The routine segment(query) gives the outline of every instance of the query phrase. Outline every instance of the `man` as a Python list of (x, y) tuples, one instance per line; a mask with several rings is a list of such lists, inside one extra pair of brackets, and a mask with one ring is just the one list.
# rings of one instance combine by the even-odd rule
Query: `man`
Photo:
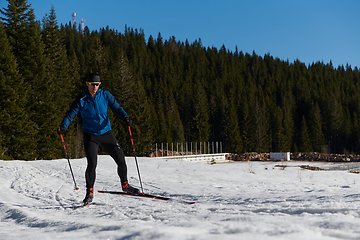
[(137, 194), (139, 193), (139, 189), (133, 187), (128, 184), (127, 175), (127, 167), (123, 151), (112, 132), (110, 122), (108, 115), (108, 107), (129, 126), (131, 125), (131, 121), (126, 113), (110, 92), (99, 88), (101, 83), (99, 75), (95, 74), (90, 74), (87, 79), (86, 83), (87, 87), (87, 91), (80, 93), (71, 105), (58, 130), (59, 135), (60, 134), (64, 133), (76, 115), (80, 112), (82, 120), (83, 133), (84, 137), (83, 139), (85, 152), (87, 160), (87, 168), (85, 173), (86, 183), (86, 195), (83, 201), (85, 205), (93, 201), (93, 191), (96, 175), (97, 157), (98, 147), (101, 146), (103, 150), (109, 154), (115, 161), (117, 165), (117, 170), (122, 186), (123, 191), (130, 193)]

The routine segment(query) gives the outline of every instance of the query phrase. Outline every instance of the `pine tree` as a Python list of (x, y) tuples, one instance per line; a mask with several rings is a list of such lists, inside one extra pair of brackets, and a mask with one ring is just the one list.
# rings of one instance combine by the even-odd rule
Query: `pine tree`
[[(134, 106), (135, 96), (134, 92), (135, 88), (135, 84), (133, 78), (133, 76), (128, 66), (128, 64), (123, 53), (119, 52), (118, 56), (117, 65), (117, 70), (114, 76), (107, 79), (104, 85), (104, 89), (109, 90), (114, 96), (118, 102), (123, 108), (127, 113), (133, 123), (132, 132), (133, 132), (133, 136), (136, 140), (137, 131), (133, 128), (137, 123), (136, 117), (134, 115)], [(125, 127), (123, 120), (116, 116), (109, 110), (109, 114), (111, 121), (112, 125), (112, 129), (114, 133), (119, 142), (124, 148), (126, 150), (125, 146), (128, 146), (130, 140), (127, 136), (129, 135), (127, 130)], [(130, 153), (129, 150), (125, 152)]]
[(310, 127), (312, 145), (315, 152), (323, 152), (326, 145), (326, 143), (322, 128), (322, 119), (320, 109), (318, 104), (316, 103), (313, 107), (310, 112), (311, 116), (310, 121)]
[(194, 106), (195, 114), (193, 118), (194, 123), (195, 125), (194, 129), (196, 132), (198, 141), (209, 141), (210, 132), (209, 115), (209, 111), (208, 102), (205, 90), (199, 82), (197, 82), (195, 86), (195, 88), (197, 92), (194, 98)]
[(354, 148), (353, 151), (355, 151), (357, 154), (359, 150), (357, 149), (360, 149), (360, 122), (358, 116), (356, 112), (354, 112), (353, 121), (353, 140), (352, 147)]
[[(85, 89), (84, 86), (85, 73), (82, 73), (82, 69), (81, 59), (83, 62), (82, 41), (83, 37), (81, 35), (76, 29), (75, 26), (70, 25), (60, 26), (60, 35), (62, 36), (68, 57), (67, 59), (69, 64), (70, 70), (70, 77), (69, 75), (70, 84), (74, 88), (68, 88), (68, 92), (71, 96), (66, 105), (63, 111), (67, 111), (70, 105), (77, 95)], [(85, 156), (83, 145), (83, 140), (82, 123), (81, 118), (78, 116), (73, 120), (74, 124), (70, 124), (66, 132), (67, 138), (68, 151), (70, 158), (80, 158)], [(84, 76), (82, 79), (81, 72)]]
[(42, 23), (42, 39), (44, 43), (44, 55), (46, 59), (46, 73), (41, 88), (38, 88), (38, 93), (41, 94), (41, 102), (36, 106), (37, 117), (36, 122), (39, 127), (38, 138), (38, 151), (40, 158), (45, 159), (59, 158), (63, 153), (58, 135), (56, 129), (59, 125), (68, 107), (68, 103), (70, 99), (73, 88), (72, 82), (70, 77), (69, 68), (65, 47), (62, 42), (54, 8), (52, 5), (49, 15), (44, 16)]
[(9, 0), (8, 8), (0, 12), (6, 17), (1, 19), (3, 19), (9, 39), (12, 51), (17, 61), (19, 72), (22, 76), (24, 80), (25, 90), (27, 94), (27, 104), (24, 110), (28, 112), (30, 118), (29, 122), (33, 124), (33, 130), (25, 133), (28, 136), (25, 141), (29, 141), (27, 145), (23, 147), (23, 158), (28, 160), (38, 158), (38, 153), (36, 153), (37, 132), (39, 131), (39, 122), (37, 122), (37, 113), (38, 115), (37, 108), (39, 104), (43, 104), (41, 93), (36, 90), (47, 88), (43, 84), (45, 69), (45, 60), (43, 55), (44, 47), (41, 38), (40, 24), (35, 19), (34, 11), (27, 2), (27, 0), (21, 0), (17, 1)]
[(305, 117), (303, 115), (302, 122), (301, 134), (300, 145), (300, 152), (312, 152), (313, 150), (311, 143), (310, 136), (309, 134), (307, 125)]
[(85, 34), (85, 36), (83, 40), (84, 44), (84, 61), (83, 66), (84, 72), (86, 76), (90, 73), (95, 73), (99, 74), (101, 78), (106, 79), (107, 77), (107, 57), (104, 51), (104, 49), (101, 42), (99, 34), (95, 33), (97, 34)]
[[(132, 129), (134, 129), (134, 139), (136, 139), (137, 147), (137, 151), (141, 155), (147, 155), (151, 154), (152, 146), (154, 142), (154, 136), (155, 134), (153, 130), (153, 126), (155, 121), (154, 116), (154, 110), (153, 105), (145, 94), (145, 91), (139, 80), (135, 88), (137, 92), (134, 98), (134, 104), (137, 106), (132, 111), (134, 122)], [(178, 134), (183, 132), (181, 122), (173, 125), (174, 131)], [(178, 139), (174, 138), (174, 142)], [(179, 123), (181, 125), (175, 125)]]
[(242, 140), (244, 149), (242, 150), (246, 151), (244, 152), (251, 151), (251, 142), (252, 144), (251, 137), (251, 132), (252, 124), (255, 122), (251, 120), (250, 113), (249, 105), (246, 96), (242, 104), (241, 113), (241, 118), (239, 122), (241, 130)]
[(239, 153), (243, 151), (243, 147), (240, 132), (239, 122), (237, 116), (236, 109), (234, 103), (234, 97), (230, 97), (228, 100), (226, 99), (223, 100), (224, 108), (223, 119), (224, 131), (223, 135), (224, 134), (226, 142), (225, 146), (225, 150), (230, 152)]
[(293, 145), (294, 131), (295, 133), (293, 116), (294, 104), (295, 106), (293, 95), (288, 90), (288, 94), (287, 96), (283, 98), (283, 116), (284, 140), (282, 146), (282, 151), (291, 151), (291, 149)]
[(15, 58), (11, 51), (11, 47), (8, 41), (4, 26), (0, 20), (0, 62), (5, 63), (0, 65), (0, 83), (3, 89), (0, 99), (0, 153), (2, 159), (32, 159), (32, 150), (27, 148), (29, 145), (34, 147), (32, 140), (32, 130), (33, 128), (28, 115), (25, 109), (27, 102), (26, 94), (22, 78), (18, 71)]
[(342, 152), (340, 136), (341, 134), (341, 130), (343, 126), (344, 119), (342, 114), (343, 110), (342, 106), (333, 94), (331, 94), (331, 100), (328, 101), (327, 112), (327, 116), (329, 116), (327, 119), (328, 134), (328, 138), (331, 142), (331, 152), (335, 153)]
[(273, 113), (272, 120), (273, 118), (273, 125), (271, 134), (273, 137), (273, 151), (276, 152), (286, 151), (287, 149), (284, 147), (286, 139), (285, 132), (284, 128), (283, 123), (284, 114), (282, 109), (278, 106)]
[[(254, 138), (253, 140), (255, 145), (255, 149), (253, 149), (257, 152), (265, 152), (269, 151), (268, 134), (268, 118), (265, 110), (264, 101), (260, 101), (256, 100), (254, 109), (255, 117), (255, 129)], [(264, 97), (260, 94), (259, 95), (260, 97)]]

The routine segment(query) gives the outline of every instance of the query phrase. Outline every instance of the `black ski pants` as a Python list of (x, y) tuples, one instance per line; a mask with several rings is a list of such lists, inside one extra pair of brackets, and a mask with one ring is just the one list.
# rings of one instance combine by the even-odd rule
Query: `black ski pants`
[(112, 132), (112, 130), (102, 135), (93, 135), (85, 132), (83, 133), (84, 137), (84, 147), (87, 160), (87, 168), (85, 174), (86, 182), (86, 186), (88, 190), (94, 187), (96, 176), (96, 171), (98, 150), (99, 146), (112, 157), (115, 161), (117, 165), (117, 171), (119, 178), (120, 176), (121, 183), (127, 181), (127, 167), (123, 151)]

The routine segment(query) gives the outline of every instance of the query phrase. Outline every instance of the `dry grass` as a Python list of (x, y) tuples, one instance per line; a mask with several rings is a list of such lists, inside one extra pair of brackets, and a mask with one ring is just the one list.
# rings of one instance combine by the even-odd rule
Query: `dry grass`
[(307, 165), (301, 165), (300, 168), (314, 171), (327, 171), (325, 169), (318, 167), (311, 166)]
[(295, 166), (281, 165), (276, 165), (273, 167), (278, 167), (282, 169), (283, 170), (288, 167), (301, 167), (299, 168), (309, 170), (316, 171), (325, 171), (327, 170), (319, 167), (318, 167), (306, 165)]

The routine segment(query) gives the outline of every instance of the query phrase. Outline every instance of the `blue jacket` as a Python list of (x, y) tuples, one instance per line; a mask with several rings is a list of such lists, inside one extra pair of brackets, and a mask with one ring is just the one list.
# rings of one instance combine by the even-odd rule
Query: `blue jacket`
[(128, 117), (127, 113), (123, 109), (112, 94), (105, 90), (99, 89), (93, 98), (88, 91), (83, 92), (79, 94), (73, 103), (71, 104), (70, 109), (66, 114), (60, 126), (62, 126), (67, 129), (69, 125), (78, 113), (80, 112), (82, 118), (83, 124), (82, 123), (83, 131), (95, 135), (101, 135), (111, 130), (111, 126), (110, 121), (108, 115), (108, 107), (118, 116), (123, 120)]

